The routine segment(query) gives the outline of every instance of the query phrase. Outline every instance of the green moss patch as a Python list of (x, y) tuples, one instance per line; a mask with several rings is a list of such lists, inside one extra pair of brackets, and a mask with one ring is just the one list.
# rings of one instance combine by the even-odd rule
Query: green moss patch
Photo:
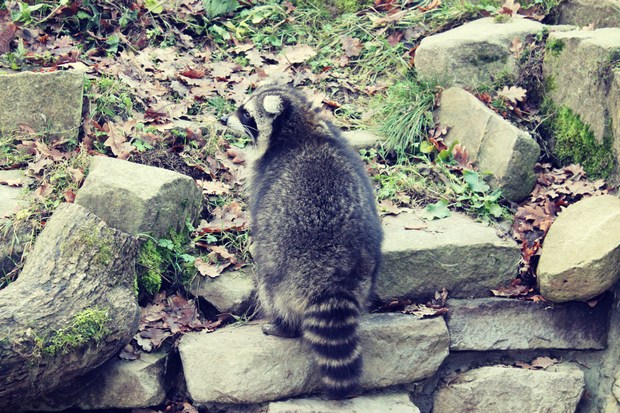
[(546, 45), (546, 49), (551, 55), (555, 56), (559, 56), (559, 55), (564, 48), (565, 45), (563, 41), (558, 39), (549, 39)]
[(162, 274), (164, 270), (164, 258), (158, 249), (155, 240), (149, 239), (143, 245), (139, 252), (138, 258), (138, 262), (142, 269), (138, 272), (137, 283), (138, 291), (143, 291), (151, 295), (156, 293), (160, 290), (162, 282)]
[(98, 343), (104, 338), (107, 333), (106, 323), (111, 319), (107, 309), (101, 309), (96, 307), (92, 307), (84, 310), (75, 315), (71, 321), (69, 326), (56, 331), (46, 340), (42, 343), (42, 354), (52, 356), (59, 354), (65, 354), (71, 350), (79, 347), (91, 341)]
[(545, 122), (545, 126), (554, 143), (554, 153), (564, 165), (575, 163), (581, 164), (590, 178), (609, 178), (615, 168), (616, 163), (612, 147), (612, 137), (606, 137), (602, 144), (598, 143), (589, 126), (581, 121), (580, 117), (566, 106), (556, 107), (547, 99), (543, 105), (543, 111), (549, 115), (549, 119)]

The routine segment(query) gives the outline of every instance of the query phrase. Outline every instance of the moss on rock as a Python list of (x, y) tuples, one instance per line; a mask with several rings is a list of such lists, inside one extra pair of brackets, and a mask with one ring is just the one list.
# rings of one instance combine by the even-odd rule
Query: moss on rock
[(554, 153), (563, 164), (580, 163), (590, 178), (609, 178), (615, 169), (616, 163), (613, 151), (611, 137), (606, 137), (601, 144), (596, 139), (589, 125), (585, 124), (572, 110), (565, 106), (556, 107), (548, 98), (543, 104), (543, 111), (549, 115), (549, 119), (545, 123), (546, 128), (554, 143)]
[(156, 293), (161, 289), (164, 259), (154, 240), (149, 239), (144, 244), (140, 250), (138, 257), (138, 262), (141, 267), (141, 271), (138, 272), (137, 283), (138, 291), (143, 291), (151, 295)]
[(42, 351), (43, 355), (53, 356), (59, 354), (65, 354), (70, 350), (81, 346), (92, 340), (96, 343), (100, 342), (105, 336), (107, 331), (106, 324), (110, 320), (108, 310), (94, 307), (85, 309), (74, 316), (69, 326), (56, 331), (42, 343)]

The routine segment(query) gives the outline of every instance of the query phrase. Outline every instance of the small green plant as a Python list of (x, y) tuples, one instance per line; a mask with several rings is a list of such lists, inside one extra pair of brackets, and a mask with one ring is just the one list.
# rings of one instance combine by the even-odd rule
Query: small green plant
[(152, 295), (158, 292), (161, 288), (164, 280), (168, 283), (178, 287), (185, 286), (190, 282), (195, 273), (193, 266), (195, 260), (194, 256), (188, 253), (190, 241), (188, 231), (183, 231), (178, 233), (171, 233), (169, 238), (156, 239), (149, 237), (145, 242), (141, 248), (138, 255), (138, 267), (137, 284), (138, 292), (143, 292)]
[(131, 114), (134, 108), (134, 101), (128, 87), (120, 81), (108, 76), (103, 76), (94, 80), (87, 79), (85, 85), (86, 96), (90, 99), (92, 105), (91, 112), (93, 117), (98, 120), (104, 119), (111, 120), (118, 118), (127, 119)]
[(553, 39), (548, 39), (546, 45), (546, 50), (552, 55), (558, 57), (566, 45), (564, 43), (563, 40), (551, 38)]
[(104, 338), (107, 332), (106, 324), (110, 319), (108, 310), (96, 307), (92, 307), (84, 310), (75, 315), (67, 327), (54, 331), (49, 337), (43, 340), (39, 339), (39, 346), (41, 347), (43, 355), (52, 356), (59, 354), (65, 354), (70, 350), (78, 348), (91, 341), (98, 343)]
[(508, 208), (502, 205), (503, 200), (500, 190), (493, 190), (486, 182), (483, 174), (458, 164), (452, 155), (455, 144), (449, 148), (440, 152), (433, 150), (427, 155), (406, 158), (393, 165), (381, 164), (370, 156), (371, 152), (365, 152), (370, 169), (374, 171), (373, 178), (378, 184), (377, 197), (380, 202), (386, 198), (396, 204), (407, 207), (416, 206), (426, 206), (424, 216), (428, 219), (443, 218), (449, 216), (451, 210), (458, 210), (484, 222), (491, 222), (510, 218), (511, 214)]
[(236, 10), (239, 6), (238, 0), (203, 0), (204, 8), (208, 18), (213, 18), (230, 13)]
[(572, 110), (565, 106), (557, 107), (551, 103), (550, 99), (545, 99), (542, 111), (549, 117), (543, 125), (546, 134), (554, 143), (554, 152), (563, 164), (580, 163), (590, 178), (609, 178), (616, 166), (612, 145), (612, 139), (607, 137), (599, 144), (589, 126), (582, 121)]
[(404, 158), (411, 155), (419, 154), (420, 143), (424, 140), (429, 129), (433, 127), (434, 123), (432, 111), (435, 105), (435, 96), (437, 92), (437, 83), (420, 81), (415, 78), (410, 78), (404, 81), (395, 84), (387, 90), (385, 98), (379, 102), (379, 114), (377, 118), (383, 120), (379, 128), (386, 135), (386, 145), (387, 149), (395, 151), (399, 158)]
[(494, 20), (495, 22), (500, 24), (509, 22), (511, 20), (511, 16), (507, 14), (497, 14), (496, 16), (495, 14)]

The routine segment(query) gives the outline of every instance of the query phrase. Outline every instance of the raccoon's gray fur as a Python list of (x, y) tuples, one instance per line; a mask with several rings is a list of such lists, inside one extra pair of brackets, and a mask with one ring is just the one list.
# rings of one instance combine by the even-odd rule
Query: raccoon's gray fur
[(253, 164), (249, 189), (250, 195), (251, 228), (254, 244), (254, 256), (257, 267), (257, 288), (260, 305), (272, 321), (262, 329), (267, 334), (292, 337), (302, 335), (314, 352), (326, 391), (331, 398), (344, 398), (356, 390), (362, 366), (357, 329), (360, 314), (367, 305), (381, 261), (382, 231), (371, 184), (361, 160), (335, 126), (319, 117), (302, 94), (289, 87), (271, 87), (259, 88), (226, 122), (231, 128), (248, 133), (258, 146), (258, 154)]

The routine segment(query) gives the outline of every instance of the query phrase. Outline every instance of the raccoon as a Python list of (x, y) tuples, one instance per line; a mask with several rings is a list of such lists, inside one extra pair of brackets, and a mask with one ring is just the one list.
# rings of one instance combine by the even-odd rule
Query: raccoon
[(303, 337), (313, 352), (322, 377), (323, 388), (330, 398), (344, 398), (356, 392), (362, 365), (357, 329), (360, 315), (369, 302), (381, 260), (382, 227), (377, 212), (372, 186), (360, 157), (345, 140), (337, 127), (320, 117), (301, 93), (287, 86), (267, 86), (259, 89), (225, 121), (230, 128), (249, 134), (256, 146), (257, 153), (252, 165), (249, 187), (249, 201), (259, 304), (270, 320), (263, 328), (263, 333), (284, 337)]

